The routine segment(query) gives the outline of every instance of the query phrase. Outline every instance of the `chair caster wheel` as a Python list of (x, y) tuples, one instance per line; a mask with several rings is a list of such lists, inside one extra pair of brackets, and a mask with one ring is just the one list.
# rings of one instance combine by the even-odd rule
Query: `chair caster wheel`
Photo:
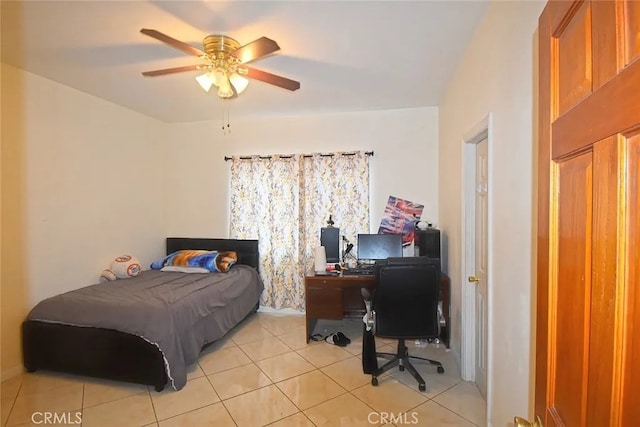
[(374, 377), (375, 378), (372, 378), (371, 382), (372, 386), (377, 386), (378, 384), (378, 379)]
[(423, 392), (426, 391), (426, 385), (424, 384), (419, 384), (419, 391)]
[(443, 374), (445, 372), (443, 367), (442, 366), (438, 366), (437, 371), (439, 374)]
[(405, 367), (403, 366), (399, 366), (399, 370), (402, 371), (406, 370), (405, 369)]

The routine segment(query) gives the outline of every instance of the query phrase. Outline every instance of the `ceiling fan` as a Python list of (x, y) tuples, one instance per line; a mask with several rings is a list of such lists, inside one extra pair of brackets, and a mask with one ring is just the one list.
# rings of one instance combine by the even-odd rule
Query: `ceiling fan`
[(242, 93), (248, 84), (247, 78), (257, 80), (289, 90), (294, 91), (300, 89), (300, 83), (296, 81), (247, 66), (246, 64), (266, 56), (281, 49), (276, 42), (266, 37), (262, 37), (242, 46), (233, 38), (222, 35), (209, 35), (203, 40), (204, 51), (152, 29), (141, 29), (141, 33), (163, 42), (186, 53), (200, 58), (202, 63), (178, 67), (142, 72), (144, 76), (150, 77), (189, 71), (201, 71), (205, 73), (195, 78), (205, 91), (209, 92), (212, 86), (216, 86), (218, 95), (222, 98), (230, 98)]

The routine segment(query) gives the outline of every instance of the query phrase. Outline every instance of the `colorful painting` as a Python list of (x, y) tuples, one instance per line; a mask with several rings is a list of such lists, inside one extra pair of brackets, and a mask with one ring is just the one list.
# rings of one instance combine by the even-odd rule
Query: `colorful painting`
[(387, 234), (402, 234), (403, 246), (406, 246), (412, 243), (414, 238), (415, 223), (420, 219), (424, 206), (413, 202), (390, 196), (387, 203), (378, 233)]

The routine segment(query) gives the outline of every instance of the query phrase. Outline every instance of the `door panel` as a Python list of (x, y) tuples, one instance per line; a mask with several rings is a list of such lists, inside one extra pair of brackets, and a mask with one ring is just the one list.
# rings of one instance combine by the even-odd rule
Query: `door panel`
[[(592, 56), (593, 66), (593, 84), (592, 88), (594, 92), (617, 74), (622, 66), (624, 59), (622, 55), (618, 55), (617, 45), (618, 41), (617, 34), (606, 30), (606, 28), (610, 28), (615, 25), (616, 15), (618, 9), (615, 2), (611, 1), (597, 1), (591, 3), (592, 13), (592, 44), (594, 52), (599, 52), (600, 54), (596, 56)], [(599, 28), (604, 28), (604, 31), (600, 31)]]
[(550, 409), (557, 413), (564, 425), (573, 426), (584, 425), (586, 414), (586, 389), (588, 358), (588, 324), (590, 303), (591, 271), (591, 219), (592, 197), (592, 153), (590, 152), (567, 160), (559, 164), (557, 182), (557, 218), (555, 219), (557, 232), (557, 276), (552, 285), (551, 292), (553, 299), (549, 313), (551, 323), (556, 326), (552, 332), (551, 351), (554, 357), (550, 364), (552, 368), (552, 375), (550, 383)]
[(620, 201), (619, 185), (623, 179), (619, 155), (625, 144), (625, 138), (621, 136), (608, 138), (594, 144), (593, 191), (594, 196), (593, 217), (594, 227), (592, 245), (593, 271), (592, 275), (590, 324), (589, 363), (588, 375), (589, 379), (587, 420), (589, 425), (598, 426), (610, 425), (611, 393), (613, 389), (614, 351), (614, 336), (613, 332), (615, 321), (616, 299), (618, 284), (617, 266), (619, 221), (618, 208)]
[(591, 44), (591, 9), (589, 3), (582, 3), (575, 11), (573, 16), (566, 24), (561, 26), (556, 35), (556, 62), (558, 66), (558, 92), (559, 114), (561, 115), (572, 107), (580, 100), (589, 95), (592, 89)]
[(640, 134), (629, 139), (627, 150), (627, 174), (628, 182), (626, 196), (626, 203), (628, 211), (627, 234), (626, 246), (627, 250), (626, 262), (627, 266), (626, 291), (626, 308), (622, 323), (624, 325), (625, 351), (623, 358), (623, 390), (621, 398), (621, 425), (626, 426), (636, 425), (640, 417), (640, 333), (640, 290), (637, 286), (640, 282), (640, 175)]
[(625, 54), (625, 60), (624, 64), (627, 65), (636, 60), (640, 57), (640, 3), (636, 0), (627, 0), (621, 3), (625, 19), (624, 32), (624, 42), (626, 47)]

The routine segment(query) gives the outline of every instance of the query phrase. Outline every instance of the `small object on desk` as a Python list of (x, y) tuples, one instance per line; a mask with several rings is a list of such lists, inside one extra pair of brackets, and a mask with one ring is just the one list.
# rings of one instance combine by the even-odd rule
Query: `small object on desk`
[(331, 271), (318, 271), (314, 273), (316, 277), (317, 276), (339, 276), (340, 274), (340, 272), (333, 270), (329, 270)]
[(328, 227), (332, 227), (335, 223), (332, 218), (332, 215), (329, 215), (329, 220), (328, 218), (327, 225)]
[(314, 257), (314, 267), (316, 274), (321, 272), (326, 271), (326, 267), (327, 263), (326, 258), (326, 252), (324, 246), (320, 246), (315, 248)]
[(345, 275), (352, 275), (350, 276), (357, 275), (375, 275), (375, 268), (372, 264), (372, 266), (363, 266), (355, 267), (347, 269), (342, 272)]

